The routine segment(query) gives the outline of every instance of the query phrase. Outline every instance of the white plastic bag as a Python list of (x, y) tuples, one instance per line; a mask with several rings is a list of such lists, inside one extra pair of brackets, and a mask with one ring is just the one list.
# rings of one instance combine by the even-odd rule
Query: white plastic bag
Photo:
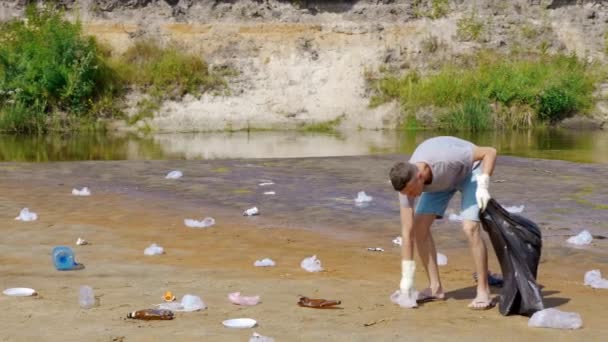
[(181, 302), (173, 302), (157, 304), (156, 306), (161, 309), (169, 310), (179, 312), (189, 312), (203, 310), (207, 308), (206, 304), (202, 300), (200, 297), (193, 295), (187, 294), (182, 297)]
[(554, 308), (549, 308), (534, 313), (528, 322), (528, 327), (538, 327), (562, 329), (577, 329), (581, 328), (583, 323), (580, 314), (573, 312), (564, 312)]
[(589, 286), (593, 288), (600, 289), (608, 289), (608, 279), (606, 279), (602, 278), (601, 273), (599, 270), (592, 270), (587, 272), (586, 271), (584, 278), (584, 285)]
[(261, 260), (257, 260), (254, 262), (254, 266), (259, 267), (271, 267), (276, 265), (276, 263), (272, 260), (268, 258), (265, 258)]
[(160, 255), (164, 253), (164, 248), (160, 246), (159, 246), (155, 243), (154, 243), (148, 247), (144, 250), (144, 255), (148, 255), (151, 256), (156, 255)]
[(34, 221), (37, 220), (38, 217), (36, 213), (32, 212), (30, 212), (28, 208), (23, 208), (20, 212), (19, 216), (15, 217), (15, 220), (18, 220), (26, 222), (30, 221)]
[(86, 240), (79, 237), (76, 242), (76, 245), (83, 246), (81, 245), (86, 245), (88, 244), (88, 240), (87, 242)]
[(306, 258), (302, 260), (301, 264), (301, 268), (302, 268), (309, 272), (318, 272), (323, 271), (323, 269), (321, 265), (321, 260), (317, 259), (316, 255), (311, 256), (313, 257)]
[(514, 214), (522, 213), (525, 207), (526, 206), (523, 205), (519, 206), (513, 206), (503, 207), (504, 209), (510, 213), (516, 213)]
[(253, 207), (248, 209), (243, 212), (243, 216), (252, 216), (259, 215), (259, 209), (257, 207)]
[(417, 302), (418, 292), (414, 290), (410, 297), (408, 294), (403, 294), (400, 290), (396, 290), (390, 297), (390, 300), (395, 304), (396, 304), (403, 308), (415, 308), (418, 306)]
[(398, 246), (402, 246), (402, 238), (403, 237), (400, 236), (396, 237), (396, 238), (392, 240), (393, 244), (397, 245)]
[(247, 306), (253, 306), (257, 305), (260, 301), (260, 296), (242, 296), (240, 292), (233, 292), (235, 293), (230, 293), (228, 294), (228, 298), (230, 302), (236, 305)]
[(251, 337), (250, 336), (249, 342), (274, 342), (274, 340), (273, 338), (261, 335), (255, 332), (254, 332)]
[(178, 179), (182, 177), (183, 175), (183, 173), (182, 172), (178, 170), (175, 170), (168, 173), (165, 178), (168, 179)]
[(276, 195), (276, 192), (274, 191), (268, 191), (264, 192), (264, 195)]
[(448, 217), (449, 221), (458, 222), (459, 222), (463, 221), (463, 217), (461, 215), (453, 213), (450, 213)]
[(80, 190), (76, 189), (72, 189), (72, 195), (77, 196), (90, 196), (91, 194), (89, 189), (87, 188), (89, 187), (84, 187)]
[(356, 205), (359, 206), (367, 205), (367, 204), (373, 200), (373, 198), (372, 196), (368, 196), (364, 191), (359, 191), (361, 192), (358, 192), (357, 196), (354, 200)]
[(593, 239), (592, 235), (586, 230), (584, 230), (575, 236), (570, 237), (567, 241), (568, 243), (576, 245), (586, 245), (591, 243)]
[(187, 227), (194, 228), (207, 228), (212, 226), (215, 224), (215, 220), (211, 217), (207, 217), (201, 221), (199, 221), (192, 219), (186, 219), (185, 218), (184, 223)]
[(448, 260), (447, 256), (441, 253), (437, 252), (437, 263), (439, 266), (443, 266), (447, 265), (448, 261)]

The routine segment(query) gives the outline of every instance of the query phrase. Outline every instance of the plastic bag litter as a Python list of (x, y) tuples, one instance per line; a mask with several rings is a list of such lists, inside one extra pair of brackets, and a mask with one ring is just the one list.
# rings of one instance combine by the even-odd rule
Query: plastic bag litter
[(182, 177), (183, 175), (183, 173), (182, 172), (178, 170), (175, 170), (168, 173), (165, 178), (168, 179), (178, 179)]
[(91, 194), (89, 189), (87, 188), (89, 187), (84, 187), (80, 190), (76, 189), (77, 188), (72, 189), (72, 195), (77, 196), (90, 196)]
[(155, 305), (160, 309), (182, 312), (190, 312), (202, 310), (206, 309), (207, 307), (200, 297), (193, 295), (187, 294), (182, 297), (181, 302), (171, 302), (159, 304)]
[(368, 247), (367, 249), (368, 251), (379, 252), (384, 252), (384, 249), (381, 247)]
[(392, 240), (393, 244), (400, 246), (402, 246), (402, 238), (403, 237), (400, 236), (396, 237), (396, 238)]
[(274, 185), (275, 183), (271, 181), (267, 181), (265, 182), (259, 183), (259, 186), (263, 186)]
[(602, 278), (601, 273), (599, 270), (592, 270), (587, 272), (586, 271), (584, 278), (584, 285), (590, 286), (590, 287), (598, 289), (608, 289), (608, 279), (606, 279)]
[(448, 218), (450, 221), (459, 222), (463, 221), (463, 217), (458, 214), (451, 213), (448, 217)]
[(519, 213), (523, 212), (523, 211), (525, 207), (526, 206), (522, 205), (520, 206), (512, 206), (504, 207), (504, 209), (508, 211), (510, 213)]
[(187, 227), (194, 228), (207, 228), (212, 226), (215, 224), (215, 220), (211, 217), (207, 217), (201, 221), (199, 221), (192, 219), (184, 219), (184, 223)]
[(391, 302), (398, 305), (403, 308), (415, 308), (419, 305), (417, 304), (418, 292), (416, 291), (412, 291), (414, 292), (410, 295), (401, 293), (401, 291), (397, 289), (390, 297)]
[(519, 215), (508, 213), (496, 200), (492, 199), (488, 203), (486, 210), (481, 214), (480, 218), (483, 228), (489, 236), (500, 264), (503, 276), (503, 285), (499, 305), (499, 312), (504, 315), (515, 314), (530, 315), (544, 308), (541, 292), (536, 282), (537, 271), (541, 253), (542, 242), (540, 229), (535, 223)]
[(443, 266), (447, 265), (448, 261), (448, 260), (447, 256), (443, 254), (438, 252), (437, 255), (437, 263), (439, 266)]
[(164, 248), (160, 246), (159, 246), (155, 243), (154, 243), (148, 247), (144, 250), (144, 255), (151, 255), (149, 256), (156, 255), (160, 255), (164, 253)]
[(88, 240), (87, 242), (86, 240), (79, 237), (76, 242), (76, 245), (80, 245), (79, 246), (83, 245), (87, 245), (88, 244)]
[(254, 262), (254, 266), (259, 267), (271, 267), (276, 265), (276, 263), (272, 260), (268, 258), (265, 258), (261, 260), (257, 260)]
[(36, 213), (32, 212), (30, 212), (28, 208), (23, 208), (20, 212), (19, 216), (15, 217), (15, 220), (18, 220), (26, 222), (30, 221), (34, 221), (37, 220), (38, 217)]
[(243, 212), (243, 216), (252, 216), (259, 215), (259, 209), (257, 207), (253, 207), (248, 209)]
[(276, 192), (274, 191), (268, 191), (263, 193), (265, 194), (263, 195), (276, 195)]
[(573, 312), (566, 312), (553, 308), (548, 308), (534, 313), (528, 322), (528, 327), (538, 327), (562, 329), (577, 329), (581, 328), (583, 323), (580, 314)]
[(360, 191), (359, 193), (358, 191), (357, 197), (354, 199), (355, 203), (355, 204), (360, 205), (366, 204), (372, 201), (373, 199), (373, 197), (372, 196), (368, 196), (364, 191)]
[(302, 268), (309, 272), (318, 272), (323, 271), (323, 269), (321, 265), (321, 260), (317, 259), (316, 255), (311, 256), (313, 257), (309, 257), (302, 260), (301, 264), (301, 268)]
[(250, 336), (249, 342), (274, 342), (275, 340), (273, 338), (261, 335), (256, 332), (254, 332), (251, 337)]
[(570, 237), (567, 241), (568, 243), (576, 245), (586, 245), (591, 243), (593, 239), (593, 236), (586, 230), (584, 230), (575, 236)]
[(236, 305), (247, 306), (252, 306), (257, 305), (260, 301), (260, 296), (242, 296), (240, 292), (233, 292), (235, 293), (230, 293), (228, 294), (228, 298), (230, 302)]

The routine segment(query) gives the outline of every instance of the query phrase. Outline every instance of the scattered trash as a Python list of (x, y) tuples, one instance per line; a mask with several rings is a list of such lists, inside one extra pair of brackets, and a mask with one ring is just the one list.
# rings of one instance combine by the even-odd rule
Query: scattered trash
[(302, 260), (301, 264), (301, 268), (302, 268), (309, 272), (318, 272), (323, 271), (323, 269), (321, 265), (321, 260), (317, 259), (316, 255), (311, 256), (313, 257), (306, 258)]
[(163, 300), (166, 302), (172, 302), (176, 300), (176, 298), (171, 291), (166, 291), (163, 296)]
[(168, 173), (165, 178), (168, 179), (178, 179), (182, 177), (183, 175), (183, 173), (182, 172), (178, 170), (175, 170)]
[(81, 308), (88, 309), (92, 308), (95, 304), (95, 298), (93, 290), (90, 286), (81, 286), (79, 292), (79, 304)]
[(526, 206), (522, 205), (520, 206), (516, 206), (502, 207), (510, 213), (522, 213), (525, 207)]
[(185, 218), (184, 223), (187, 227), (194, 228), (207, 228), (212, 226), (215, 225), (215, 221), (216, 220), (211, 217), (207, 217), (201, 221), (199, 221), (192, 219), (186, 219)]
[(313, 299), (305, 296), (300, 296), (297, 304), (302, 307), (317, 308), (327, 308), (334, 307), (341, 304), (340, 300)]
[(582, 319), (579, 313), (571, 312), (566, 312), (553, 308), (549, 308), (534, 313), (528, 321), (528, 327), (538, 327), (562, 329), (578, 329), (582, 327)]
[(52, 254), (53, 261), (56, 268), (58, 270), (64, 271), (69, 270), (74, 270), (83, 269), (84, 265), (75, 262), (75, 258), (74, 253), (70, 247), (64, 246), (58, 246), (53, 249)]
[(437, 263), (439, 266), (443, 266), (447, 265), (448, 261), (448, 260), (447, 256), (441, 253), (437, 252)]
[(263, 182), (257, 185), (262, 186), (274, 185), (275, 183), (271, 181), (265, 181), (267, 182)]
[(172, 311), (179, 312), (190, 312), (203, 310), (207, 308), (206, 304), (202, 300), (200, 297), (193, 295), (187, 294), (182, 297), (181, 302), (168, 302), (160, 304), (155, 304), (159, 309)]
[(154, 243), (148, 247), (144, 250), (144, 255), (147, 255), (151, 256), (156, 255), (160, 255), (164, 253), (164, 248), (160, 246), (155, 243)]
[(266, 191), (268, 192), (264, 192), (264, 195), (276, 195), (275, 191)]
[(232, 293), (228, 293), (228, 298), (229, 299), (231, 303), (238, 305), (247, 306), (253, 306), (258, 304), (260, 300), (260, 296), (241, 296), (240, 292), (236, 292)]
[(568, 243), (576, 245), (586, 245), (591, 243), (593, 239), (592, 235), (586, 230), (581, 231), (578, 235), (570, 237), (567, 241)]
[(3, 294), (9, 296), (23, 297), (28, 296), (33, 296), (37, 295), (37, 293), (34, 289), (28, 288), (8, 288), (3, 291)]
[(87, 245), (88, 243), (89, 242), (79, 237), (76, 242), (76, 245), (80, 245), (79, 246), (83, 245)]
[(587, 272), (586, 271), (584, 278), (584, 285), (590, 286), (590, 287), (598, 289), (608, 289), (608, 279), (606, 279), (602, 278), (601, 273), (599, 270), (592, 270)]
[(364, 323), (363, 326), (367, 327), (370, 326), (381, 323), (387, 321), (387, 319), (378, 319), (380, 320), (376, 320)]
[(80, 190), (74, 188), (72, 191), (72, 195), (77, 196), (90, 196), (91, 194), (88, 188), (89, 187), (84, 187)]
[(367, 250), (370, 251), (380, 252), (384, 252), (384, 249), (380, 247), (368, 247)]
[(250, 336), (249, 342), (274, 342), (274, 340), (273, 338), (261, 335), (256, 332), (255, 331), (251, 337)]
[(222, 323), (225, 327), (232, 328), (251, 328), (257, 325), (256, 321), (250, 318), (238, 318), (234, 319), (231, 319), (223, 321)]
[(271, 267), (276, 265), (276, 264), (273, 260), (268, 258), (265, 258), (261, 260), (257, 260), (254, 262), (254, 266), (259, 267)]
[(33, 212), (30, 212), (28, 208), (23, 208), (20, 212), (19, 216), (15, 217), (15, 220), (18, 220), (26, 222), (30, 221), (34, 221), (37, 220), (37, 214)]
[(259, 211), (257, 207), (253, 207), (248, 209), (243, 212), (243, 216), (252, 216), (259, 215)]
[(357, 196), (354, 200), (356, 205), (359, 206), (365, 206), (369, 204), (373, 199), (373, 197), (372, 196), (368, 196), (364, 191), (359, 191), (361, 192), (358, 192)]
[(400, 236), (396, 237), (396, 238), (392, 240), (393, 244), (400, 246), (402, 246), (402, 238), (403, 237)]
[(390, 300), (395, 304), (396, 304), (403, 308), (415, 308), (419, 305), (417, 303), (418, 293), (417, 291), (413, 291), (411, 295), (401, 293), (401, 291), (397, 290), (390, 296)]
[(143, 310), (140, 310), (133, 312), (127, 314), (127, 318), (133, 319), (146, 320), (171, 320), (174, 318), (174, 314), (171, 310), (157, 309), (147, 309)]

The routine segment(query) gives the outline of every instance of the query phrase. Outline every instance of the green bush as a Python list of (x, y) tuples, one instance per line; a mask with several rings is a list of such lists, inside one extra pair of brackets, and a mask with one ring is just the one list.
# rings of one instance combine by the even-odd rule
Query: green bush
[(488, 103), (484, 100), (468, 99), (461, 105), (459, 105), (454, 109), (439, 118), (439, 124), (440, 128), (451, 130), (482, 131), (486, 130), (490, 127), (491, 109)]
[(457, 36), (459, 40), (464, 41), (476, 41), (480, 39), (484, 29), (484, 23), (478, 19), (476, 14), (477, 13), (473, 12), (469, 15), (461, 18), (457, 21)]

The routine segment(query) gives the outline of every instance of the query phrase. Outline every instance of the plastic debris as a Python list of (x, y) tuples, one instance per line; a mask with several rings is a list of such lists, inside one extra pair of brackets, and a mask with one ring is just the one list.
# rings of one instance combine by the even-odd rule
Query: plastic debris
[(275, 191), (266, 191), (268, 192), (264, 192), (264, 195), (276, 195)]
[(403, 237), (400, 236), (396, 237), (396, 238), (392, 240), (393, 244), (400, 246), (402, 246), (402, 238)]
[(390, 299), (393, 303), (398, 305), (403, 308), (415, 308), (419, 305), (417, 303), (418, 293), (417, 291), (413, 291), (410, 295), (401, 293), (401, 291), (397, 289), (390, 297)]
[(372, 196), (368, 196), (364, 191), (359, 191), (361, 192), (358, 192), (357, 196), (354, 200), (356, 205), (361, 206), (361, 205), (365, 205), (372, 201), (373, 199), (373, 197)]
[(341, 304), (341, 300), (314, 299), (304, 296), (300, 296), (297, 304), (302, 307), (317, 308), (325, 308), (334, 307)]
[(562, 329), (577, 329), (581, 328), (583, 323), (580, 314), (573, 312), (566, 312), (553, 308), (549, 308), (534, 313), (528, 321), (528, 327), (538, 327)]
[(77, 270), (84, 269), (84, 265), (80, 264), (75, 261), (75, 256), (73, 251), (70, 247), (64, 246), (57, 246), (53, 248), (52, 257), (53, 263), (57, 270), (64, 271)]
[(176, 312), (190, 312), (203, 310), (207, 308), (206, 304), (202, 300), (200, 297), (191, 294), (187, 294), (182, 297), (181, 302), (169, 302), (155, 305), (159, 308), (158, 309), (175, 311)]
[(512, 206), (502, 207), (510, 213), (522, 213), (525, 207), (526, 206), (523, 205), (519, 206)]
[(238, 329), (242, 329), (251, 328), (257, 325), (257, 321), (253, 319), (249, 318), (234, 318), (236, 319), (231, 319), (223, 321), (222, 323), (225, 327)]
[(230, 302), (236, 305), (247, 306), (252, 306), (257, 305), (260, 301), (260, 296), (242, 296), (240, 292), (233, 292), (235, 293), (230, 293), (228, 294), (228, 298)]
[(593, 239), (593, 236), (586, 230), (584, 230), (575, 236), (570, 237), (567, 241), (568, 243), (576, 245), (586, 245), (591, 243)]
[(459, 222), (463, 221), (463, 217), (461, 215), (453, 213), (449, 213), (451, 214), (448, 216), (449, 221)]
[(83, 245), (87, 245), (88, 244), (88, 240), (87, 242), (86, 240), (79, 237), (76, 242), (76, 245), (80, 245), (79, 246)]
[(79, 304), (81, 308), (88, 309), (92, 308), (95, 304), (95, 300), (94, 293), (93, 289), (89, 286), (81, 286), (79, 292)]
[(151, 255), (149, 256), (156, 255), (160, 255), (164, 253), (164, 248), (160, 246), (159, 246), (155, 243), (154, 243), (148, 247), (144, 250), (144, 255)]
[(590, 286), (590, 287), (598, 289), (608, 289), (608, 279), (606, 279), (602, 278), (601, 273), (599, 270), (592, 270), (587, 272), (586, 271), (584, 278), (584, 285)]
[(30, 221), (34, 221), (37, 220), (38, 217), (36, 213), (32, 212), (30, 212), (28, 208), (23, 208), (20, 212), (19, 216), (15, 217), (15, 220), (18, 220), (26, 222)]
[(438, 252), (437, 255), (437, 263), (439, 266), (443, 266), (447, 265), (448, 261), (448, 260), (447, 256), (443, 254)]
[(178, 179), (182, 177), (183, 175), (183, 173), (182, 172), (178, 170), (175, 170), (168, 173), (165, 178), (168, 179)]
[(268, 258), (265, 258), (261, 260), (257, 260), (254, 262), (254, 266), (259, 267), (271, 267), (276, 265), (276, 263), (272, 260)]
[(37, 292), (33, 289), (29, 288), (8, 288), (3, 291), (3, 294), (7, 296), (25, 297), (26, 296), (36, 296)]
[(263, 186), (274, 185), (275, 183), (271, 181), (267, 181), (265, 182), (259, 183), (259, 186)]
[(174, 314), (171, 310), (149, 309), (140, 310), (128, 313), (126, 317), (130, 319), (151, 320), (171, 320), (174, 318)]
[(76, 189), (72, 189), (72, 195), (77, 196), (90, 196), (91, 194), (90, 189), (89, 191), (88, 187), (84, 187), (80, 190)]
[(163, 300), (166, 302), (172, 302), (176, 300), (176, 298), (171, 291), (166, 291), (163, 295)]
[(259, 215), (259, 211), (257, 207), (253, 207), (248, 209), (243, 212), (243, 216), (252, 216)]
[(185, 218), (184, 223), (187, 227), (194, 228), (207, 228), (212, 226), (215, 225), (215, 221), (216, 220), (211, 217), (207, 217), (201, 221), (199, 221), (192, 219), (186, 219)]
[(323, 271), (323, 269), (321, 265), (321, 261), (319, 259), (318, 260), (316, 255), (311, 256), (313, 257), (309, 257), (302, 260), (301, 264), (301, 268), (302, 268), (309, 272), (318, 272)]
[(261, 335), (256, 332), (254, 332), (251, 337), (250, 336), (249, 342), (274, 342), (275, 340), (273, 338)]
[(384, 249), (380, 247), (368, 247), (367, 250), (369, 251), (380, 252), (384, 252)]

